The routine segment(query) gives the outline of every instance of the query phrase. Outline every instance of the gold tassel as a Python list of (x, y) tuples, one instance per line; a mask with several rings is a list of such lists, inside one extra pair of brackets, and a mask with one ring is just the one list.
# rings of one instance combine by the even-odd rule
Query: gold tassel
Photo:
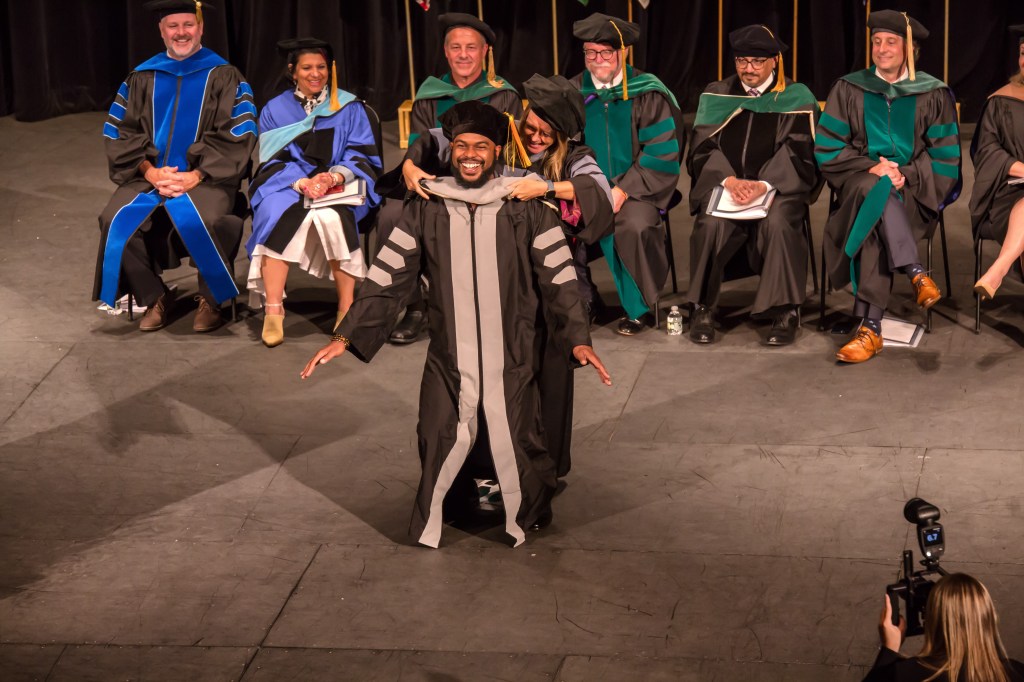
[(488, 61), (487, 80), (490, 85), (497, 88), (503, 87), (504, 83), (503, 81), (497, 79), (494, 66), (493, 47), (489, 45), (488, 52)]
[(623, 80), (622, 78), (623, 100), (625, 101), (629, 99), (628, 95), (627, 72), (626, 59), (627, 51), (622, 34), (620, 30), (613, 20), (609, 19), (609, 21), (619, 36), (620, 40), (620, 65), (622, 72)]
[(916, 73), (913, 52), (913, 41), (912, 30), (909, 18), (906, 12), (902, 12), (903, 15), (907, 23), (906, 32), (906, 42), (907, 60), (909, 72), (909, 80), (914, 81), (916, 78)]
[(197, 24), (203, 24), (202, 5), (202, 1), (196, 0), (195, 15), (196, 13)]
[(529, 156), (520, 138), (514, 117), (505, 111), (505, 115), (509, 121), (508, 142), (504, 150), (506, 164), (515, 170), (516, 166), (517, 158), (522, 161), (522, 167), (526, 167), (530, 165)]
[[(784, 92), (786, 86), (785, 83), (784, 67), (782, 54), (781, 50), (778, 54), (777, 75), (775, 86), (772, 88), (772, 92)], [(777, 41), (771, 30), (767, 26), (761, 25), (768, 32), (772, 39)]]
[(336, 61), (332, 60), (331, 88), (330, 99), (330, 111), (338, 111), (341, 107), (338, 97), (337, 72)]

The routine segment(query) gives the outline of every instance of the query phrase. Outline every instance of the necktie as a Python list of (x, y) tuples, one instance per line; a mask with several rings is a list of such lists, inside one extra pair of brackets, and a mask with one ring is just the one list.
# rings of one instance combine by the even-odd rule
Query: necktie
[(748, 95), (754, 97), (756, 97), (760, 95), (760, 93), (756, 88), (752, 88), (748, 90)]

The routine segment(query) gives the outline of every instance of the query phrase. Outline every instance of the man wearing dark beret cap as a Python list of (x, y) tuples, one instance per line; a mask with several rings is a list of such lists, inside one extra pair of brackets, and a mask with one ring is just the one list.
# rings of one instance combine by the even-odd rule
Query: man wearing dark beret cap
[(583, 41), (586, 70), (571, 80), (582, 91), (586, 104), (586, 142), (593, 147), (602, 170), (613, 185), (614, 234), (601, 240), (601, 246), (609, 264), (625, 314), (615, 330), (624, 335), (635, 335), (645, 328), (644, 320), (656, 304), (669, 273), (664, 228), (659, 211), (667, 208), (678, 183), (681, 142), (685, 140), (681, 115), (675, 97), (658, 78), (626, 64), (627, 48), (639, 40), (640, 32), (636, 24), (597, 12), (573, 25), (574, 36)]
[(476, 101), (457, 104), (441, 116), (442, 133), (449, 140), (452, 176), (423, 182), (426, 198), (414, 194), (406, 204), (401, 219), (384, 243), (355, 301), (331, 341), (308, 362), (301, 376), (309, 377), (318, 366), (348, 351), (369, 362), (382, 345), (405, 299), (417, 289), (421, 273), (429, 278), (430, 344), (421, 388), (418, 439), (422, 470), (409, 535), (425, 546), (438, 547), (445, 520), (462, 520), (478, 503), (475, 477), (496, 478), (502, 493), (504, 529), (516, 546), (525, 541), (525, 530), (540, 529), (552, 522), (551, 501), (556, 488), (556, 468), (544, 445), (537, 380), (538, 350), (548, 335), (567, 360), (593, 365), (605, 385), (612, 381), (591, 347), (588, 322), (579, 299), (572, 262), (557, 212), (537, 200), (508, 201), (508, 195), (517, 178), (496, 175), (496, 161), (507, 132), (497, 111)]
[[(522, 112), (522, 101), (518, 93), (507, 80), (494, 73), (493, 46), (496, 39), (494, 31), (484, 22), (470, 14), (452, 12), (440, 15), (439, 23), (444, 39), (444, 51), (450, 70), (439, 78), (428, 77), (417, 91), (411, 112), (408, 145), (413, 145), (417, 138), (440, 125), (440, 116), (457, 102), (476, 101), (488, 104), (500, 112), (507, 112), (518, 118)], [(390, 342), (398, 344), (411, 344), (419, 338), (426, 325), (426, 310), (424, 298), (414, 296), (409, 302), (409, 307), (394, 330)], [(401, 212), (401, 203), (389, 198), (384, 204), (378, 216), (377, 227), (381, 240), (385, 239)], [(408, 158), (403, 164), (407, 173), (416, 175), (407, 188), (413, 191), (422, 192), (418, 181), (427, 175), (419, 170), (412, 159)]]
[(157, 273), (178, 266), (182, 257), (188, 256), (199, 271), (199, 303), (193, 323), (194, 332), (207, 332), (221, 326), (220, 303), (239, 294), (226, 262), (233, 261), (241, 239), (242, 221), (222, 220), (234, 205), (240, 182), (246, 174), (257, 131), (253, 92), (239, 71), (202, 44), (203, 10), (214, 6), (194, 0), (153, 0), (143, 4), (156, 15), (166, 51), (134, 68), (116, 94), (103, 130), (111, 178), (119, 187), (100, 216), (101, 244), (93, 296), (112, 306), (123, 293), (130, 293), (147, 311), (140, 324), (141, 331), (155, 331), (165, 326), (174, 298)]
[[(787, 48), (766, 25), (751, 25), (730, 32), (729, 38), (734, 56), (736, 74), (708, 86), (701, 97), (687, 164), (691, 179), (690, 204), (695, 221), (691, 239), (689, 300), (693, 307), (689, 335), (694, 343), (711, 343), (715, 336), (715, 310), (726, 271), (733, 275), (759, 274), (760, 278), (751, 311), (752, 318), (772, 318), (772, 327), (764, 342), (770, 346), (789, 345), (796, 337), (799, 307), (806, 297), (807, 246), (802, 224), (812, 194), (821, 184), (813, 154), (813, 127), (819, 111), (816, 98), (807, 88), (784, 77), (782, 55)], [(723, 197), (740, 207), (771, 198), (771, 205), (754, 217), (738, 221), (716, 212)]]
[(906, 274), (913, 287), (917, 304), (927, 310), (941, 298), (940, 290), (921, 264), (916, 243), (934, 231), (940, 210), (958, 197), (961, 188), (959, 131), (954, 95), (944, 83), (914, 67), (918, 41), (928, 36), (926, 28), (904, 12), (882, 10), (869, 15), (873, 67), (841, 77), (831, 89), (816, 137), (815, 155), (823, 174), (836, 195), (825, 230), (825, 264), (834, 287), (851, 284), (855, 297), (853, 314), (862, 320), (855, 336), (835, 354), (840, 362), (859, 363), (874, 357), (882, 348), (881, 321), (889, 299), (895, 273)]

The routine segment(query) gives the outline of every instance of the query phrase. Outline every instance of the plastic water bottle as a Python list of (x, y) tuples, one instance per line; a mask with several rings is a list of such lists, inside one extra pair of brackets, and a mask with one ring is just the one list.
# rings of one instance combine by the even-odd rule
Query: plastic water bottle
[(666, 326), (668, 335), (682, 335), (683, 329), (682, 314), (680, 311), (678, 306), (672, 305), (670, 311), (667, 316)]

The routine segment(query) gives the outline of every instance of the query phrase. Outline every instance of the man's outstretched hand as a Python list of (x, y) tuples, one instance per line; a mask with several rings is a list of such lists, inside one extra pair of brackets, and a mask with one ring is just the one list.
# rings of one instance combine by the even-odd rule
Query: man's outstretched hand
[(347, 347), (343, 341), (331, 341), (329, 344), (320, 349), (306, 365), (300, 376), (303, 380), (312, 375), (318, 365), (325, 364), (334, 358), (341, 356), (345, 351)]
[(572, 353), (576, 360), (582, 365), (590, 364), (594, 367), (603, 383), (608, 386), (612, 385), (611, 377), (590, 345), (580, 345), (573, 348)]

